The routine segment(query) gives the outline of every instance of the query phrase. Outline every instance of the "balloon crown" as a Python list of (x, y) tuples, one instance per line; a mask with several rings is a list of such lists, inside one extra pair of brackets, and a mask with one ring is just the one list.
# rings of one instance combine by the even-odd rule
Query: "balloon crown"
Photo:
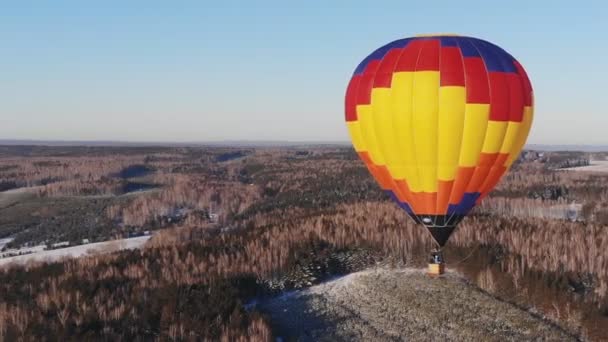
[(448, 36), (460, 36), (459, 34), (451, 33), (428, 33), (426, 34), (418, 34), (414, 36), (417, 37), (431, 37)]

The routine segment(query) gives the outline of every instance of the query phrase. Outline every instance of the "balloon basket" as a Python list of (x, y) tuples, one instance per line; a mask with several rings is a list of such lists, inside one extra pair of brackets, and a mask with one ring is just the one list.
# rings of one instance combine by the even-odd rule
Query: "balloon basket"
[(445, 265), (442, 252), (440, 248), (434, 249), (431, 253), (431, 255), (428, 266), (428, 275), (433, 277), (441, 275), (445, 273)]
[(445, 273), (445, 265), (442, 261), (442, 263), (429, 263), (428, 266), (428, 275), (433, 277), (438, 276), (439, 276)]

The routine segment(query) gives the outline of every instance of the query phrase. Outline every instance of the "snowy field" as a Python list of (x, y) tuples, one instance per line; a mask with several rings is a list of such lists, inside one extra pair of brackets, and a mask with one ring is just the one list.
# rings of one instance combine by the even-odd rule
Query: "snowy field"
[(439, 279), (426, 276), (426, 269), (393, 269), (375, 268), (355, 273), (299, 291), (289, 292), (281, 296), (263, 299), (258, 302), (248, 304), (248, 308), (256, 308), (269, 316), (278, 340), (319, 341), (501, 341), (577, 341), (575, 337), (569, 335), (559, 328), (543, 320), (536, 315), (508, 303), (500, 301), (475, 287), (457, 273), (451, 270)]
[(597, 160), (595, 161), (590, 161), (590, 165), (577, 167), (568, 168), (560, 169), (563, 170), (571, 171), (592, 172), (608, 172), (608, 160)]
[(0, 252), (0, 260), (2, 260), (2, 258), (12, 257), (14, 252), (15, 253), (26, 255), (28, 254), (41, 252), (45, 250), (46, 246), (44, 245), (36, 245), (38, 246), (27, 247), (23, 247), (17, 250), (13, 249), (9, 249), (8, 251), (4, 252)]
[(13, 239), (11, 238), (7, 238), (3, 239), (0, 239), (0, 250), (2, 250), (6, 244), (10, 243)]
[(0, 209), (7, 207), (27, 198), (35, 196), (35, 192), (38, 187), (31, 187), (27, 188), (20, 188), (8, 190), (0, 193)]
[(12, 264), (18, 264), (22, 265), (31, 262), (50, 262), (68, 258), (75, 258), (85, 256), (112, 252), (125, 249), (130, 249), (141, 248), (148, 240), (152, 236), (143, 236), (133, 238), (101, 242), (45, 251), (24, 255), (0, 259), (0, 266)]

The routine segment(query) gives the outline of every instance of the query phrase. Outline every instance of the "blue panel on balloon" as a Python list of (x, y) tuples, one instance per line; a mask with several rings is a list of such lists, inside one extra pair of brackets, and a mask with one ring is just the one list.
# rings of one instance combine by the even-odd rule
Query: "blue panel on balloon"
[(480, 195), (479, 191), (472, 193), (465, 193), (458, 204), (454, 205), (455, 204), (450, 204), (448, 208), (448, 214), (450, 215), (452, 214), (465, 215), (475, 206), (476, 202)]
[(404, 210), (409, 214), (413, 214), (413, 212), (411, 208), (408, 203), (405, 203), (399, 200), (397, 196), (395, 195), (393, 191), (389, 190), (385, 190), (385, 191), (391, 198), (394, 201)]

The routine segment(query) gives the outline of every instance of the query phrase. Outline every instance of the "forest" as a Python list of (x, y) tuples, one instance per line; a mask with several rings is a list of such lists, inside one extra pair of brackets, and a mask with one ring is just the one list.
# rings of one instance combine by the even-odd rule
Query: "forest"
[[(154, 233), (143, 248), (62, 260), (58, 262), (0, 266), (0, 340), (13, 341), (150, 340), (271, 341), (275, 335), (270, 317), (249, 305), (253, 301), (318, 284), (326, 280), (380, 264), (389, 267), (423, 267), (433, 240), (423, 227), (417, 225), (383, 193), (350, 147), (334, 146), (278, 147), (58, 147), (0, 146), (0, 239), (11, 239), (4, 249), (68, 241), (72, 244), (123, 238), (146, 231)], [(463, 221), (445, 250), (448, 267), (462, 273), (474, 286), (504, 301), (534, 312), (580, 339), (599, 341), (608, 339), (608, 231), (608, 173), (571, 170), (605, 158), (603, 153), (526, 151), (487, 199)]]

